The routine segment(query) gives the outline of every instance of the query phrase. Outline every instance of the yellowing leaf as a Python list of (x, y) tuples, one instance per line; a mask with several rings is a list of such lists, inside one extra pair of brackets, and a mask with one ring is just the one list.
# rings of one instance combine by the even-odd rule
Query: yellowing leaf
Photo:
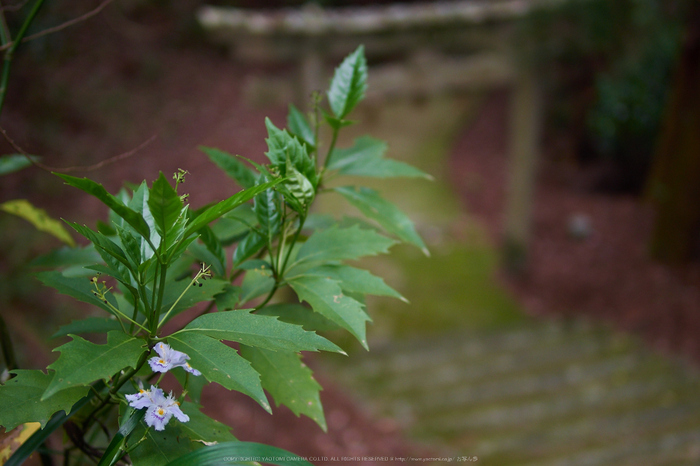
[(20, 217), (28, 221), (39, 230), (50, 234), (62, 241), (70, 246), (75, 246), (75, 242), (64, 227), (61, 222), (52, 218), (42, 209), (37, 208), (28, 201), (24, 199), (16, 199), (0, 204), (0, 209), (6, 212)]

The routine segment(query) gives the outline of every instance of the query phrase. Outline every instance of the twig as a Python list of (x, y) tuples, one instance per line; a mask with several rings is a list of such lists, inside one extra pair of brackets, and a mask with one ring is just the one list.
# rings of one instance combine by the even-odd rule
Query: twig
[[(106, 6), (115, 0), (104, 0), (102, 3), (92, 10), (80, 16), (53, 27), (46, 29), (34, 34), (24, 37), (21, 41), (22, 43), (36, 39), (46, 35), (60, 31), (92, 17), (101, 12)], [(13, 46), (13, 41), (0, 47), (0, 51), (3, 51)]]
[(23, 0), (17, 4), (4, 6), (0, 9), (0, 11), (17, 11), (24, 7), (28, 2), (30, 0)]
[(135, 148), (123, 153), (89, 166), (75, 166), (63, 168), (50, 167), (34, 159), (23, 149), (10, 138), (5, 129), (0, 126), (0, 133), (11, 146), (19, 153), (23, 155), (34, 165), (46, 171), (55, 172), (68, 173), (78, 171), (83, 171), (88, 172), (97, 170), (103, 167), (128, 158), (134, 155), (139, 151), (154, 141), (157, 137), (157, 135), (153, 135), (147, 140)]

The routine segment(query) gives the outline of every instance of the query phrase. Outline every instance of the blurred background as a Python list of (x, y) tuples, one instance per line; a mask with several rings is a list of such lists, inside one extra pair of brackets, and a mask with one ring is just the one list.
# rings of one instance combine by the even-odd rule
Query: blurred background
[[(308, 108), (310, 92), (325, 89), (335, 65), (359, 44), (365, 44), (369, 65), (369, 95), (353, 116), (360, 123), (348, 130), (344, 145), (365, 132), (388, 142), (388, 155), (417, 166), (435, 176), (434, 182), (409, 180), (371, 185), (410, 213), (431, 251), (429, 259), (406, 245), (365, 263), (411, 302), (369, 301), (371, 352), (354, 351), (350, 358), (309, 356), (320, 383), (330, 433), (280, 407), (272, 418), (242, 396), (211, 388), (207, 411), (230, 425), (236, 438), (273, 444), (307, 456), (476, 456), (482, 464), (670, 464), (697, 464), (700, 458), (699, 358), (700, 354), (700, 8), (693, 0), (500, 0), (406, 1), (326, 0), (322, 1), (78, 0), (44, 4), (28, 32), (32, 34), (80, 17), (75, 25), (24, 43), (14, 55), (0, 126), (16, 144), (52, 168), (92, 165), (155, 139), (128, 159), (86, 174), (111, 190), (183, 168), (189, 171), (190, 202), (195, 208), (240, 189), (196, 149), (202, 144), (261, 161), (266, 150), (264, 116), (283, 127), (289, 101)], [(21, 368), (42, 368), (53, 361), (51, 335), (63, 324), (92, 311), (41, 287), (31, 275), (36, 258), (62, 244), (16, 216), (0, 211), (0, 308)], [(52, 215), (91, 225), (108, 217), (101, 205), (42, 170), (32, 167), (0, 177), (0, 202), (26, 198)], [(9, 29), (17, 32), (32, 2), (2, 2)], [(339, 214), (340, 201), (321, 199), (318, 210)], [(17, 152), (5, 138), (1, 140), (2, 155)], [(377, 459), (347, 463), (381, 464)]]

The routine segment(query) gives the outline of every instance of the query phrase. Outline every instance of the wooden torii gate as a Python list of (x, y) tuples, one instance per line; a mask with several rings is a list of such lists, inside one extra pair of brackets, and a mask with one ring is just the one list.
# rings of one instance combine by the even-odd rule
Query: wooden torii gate
[(507, 86), (512, 88), (510, 116), (508, 189), (502, 245), (504, 262), (508, 270), (519, 273), (525, 270), (530, 235), (536, 166), (539, 152), (541, 117), (540, 93), (537, 76), (532, 68), (518, 60), (513, 48), (512, 35), (514, 22), (536, 8), (552, 7), (566, 0), (461, 0), (457, 1), (339, 8), (321, 8), (314, 4), (278, 10), (252, 10), (206, 6), (199, 11), (198, 18), (212, 40), (225, 45), (236, 60), (264, 64), (290, 64), (296, 69), (295, 99), (303, 105), (313, 90), (325, 88), (326, 66), (336, 63), (362, 43), (371, 67), (372, 83), (368, 97), (428, 96), (438, 92), (472, 91)]

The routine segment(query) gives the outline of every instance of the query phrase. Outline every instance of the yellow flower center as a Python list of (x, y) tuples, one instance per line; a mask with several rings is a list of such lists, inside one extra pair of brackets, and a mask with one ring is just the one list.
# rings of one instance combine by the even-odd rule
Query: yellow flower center
[(161, 416), (164, 415), (165, 412), (163, 408), (159, 408), (158, 410), (158, 414)]

